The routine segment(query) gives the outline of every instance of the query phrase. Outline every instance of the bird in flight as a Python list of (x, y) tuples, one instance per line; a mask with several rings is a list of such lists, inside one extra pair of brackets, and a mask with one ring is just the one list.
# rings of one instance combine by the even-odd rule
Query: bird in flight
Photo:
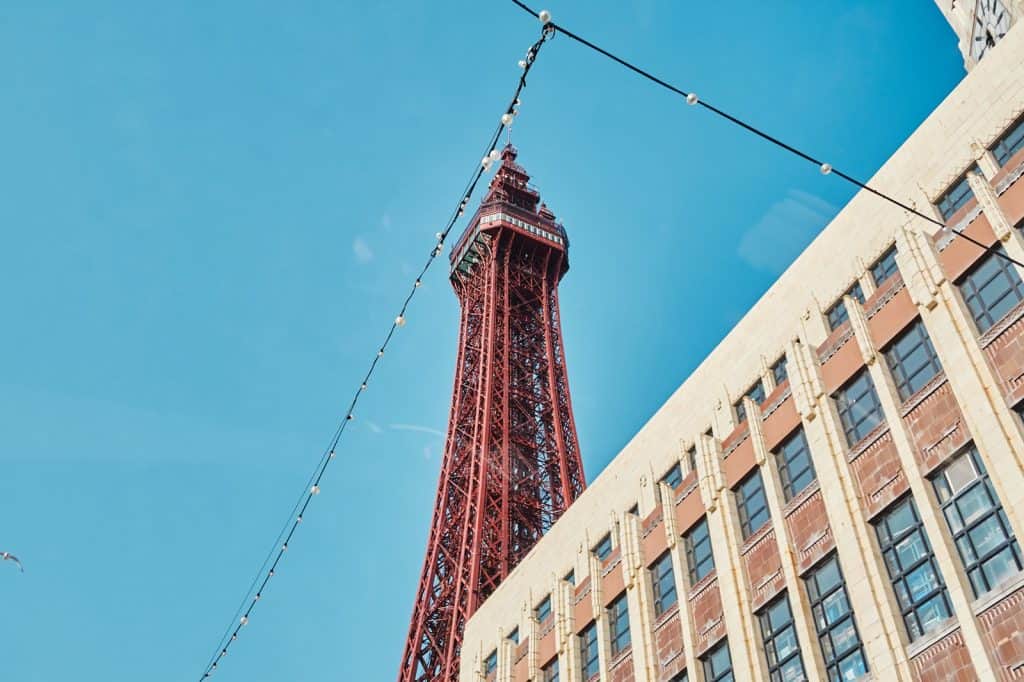
[(18, 558), (12, 554), (5, 551), (0, 553), (0, 560), (7, 561), (12, 561), (18, 567), (21, 572), (24, 572), (24, 568)]

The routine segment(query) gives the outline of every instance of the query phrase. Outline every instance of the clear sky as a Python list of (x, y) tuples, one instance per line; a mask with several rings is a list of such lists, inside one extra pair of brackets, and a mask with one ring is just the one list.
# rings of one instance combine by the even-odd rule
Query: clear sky
[[(0, 548), (21, 556), (27, 572), (0, 563), (0, 662), (5, 680), (195, 680), (370, 359), (506, 102), (539, 24), (505, 0), (293, 3), (227, 0), (203, 3), (9, 2), (1, 20), (0, 160)], [(597, 474), (852, 193), (841, 183), (649, 85), (562, 37), (545, 47), (532, 74), (513, 135), (521, 160), (572, 238), (571, 270), (562, 284), (562, 313), (575, 415), (588, 478)], [(397, 670), (425, 544), (453, 378), (458, 309), (442, 266), (430, 272), (273, 584), (218, 674), (220, 680), (392, 680)], [(932, 0), (702, 3), (551, 0), (554, 19), (859, 176), (868, 177), (964, 75), (955, 39)]]

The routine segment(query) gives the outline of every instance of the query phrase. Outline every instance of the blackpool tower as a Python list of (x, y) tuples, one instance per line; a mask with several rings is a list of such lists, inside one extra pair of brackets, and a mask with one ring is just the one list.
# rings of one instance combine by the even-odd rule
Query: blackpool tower
[(463, 631), (466, 621), (577, 497), (585, 485), (571, 406), (559, 317), (558, 284), (568, 269), (568, 242), (565, 231), (531, 185), (524, 169), (516, 163), (517, 152), (510, 144), (503, 149), (501, 163), (480, 206), (452, 251), (450, 279), (462, 307), (455, 379), (443, 462), (423, 568), (398, 678), (399, 682), (451, 682), (457, 679)]

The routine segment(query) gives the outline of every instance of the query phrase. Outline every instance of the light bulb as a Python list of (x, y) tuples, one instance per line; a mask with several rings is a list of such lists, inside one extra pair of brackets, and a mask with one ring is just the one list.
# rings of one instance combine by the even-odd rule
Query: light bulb
[[(379, 356), (377, 357), (382, 357), (384, 353), (384, 349), (382, 348), (380, 350), (379, 348), (377, 355)], [(435, 250), (436, 252), (436, 249)]]
[(282, 545), (282, 551), (287, 551), (288, 547), (287, 543), (286, 543)]
[(820, 167), (820, 171), (823, 175), (827, 175), (831, 173), (833, 169), (830, 163), (822, 163)]
[(401, 315), (400, 315), (395, 318), (395, 323), (397, 327), (402, 327), (404, 326), (406, 322), (405, 318)]
[(315, 496), (319, 494), (320, 493), (320, 489), (318, 485), (313, 485), (310, 490), (311, 494)]
[(502, 115), (501, 119), (502, 125), (508, 126), (512, 124), (514, 118), (511, 113), (507, 113)]
[(243, 615), (240, 620), (240, 624), (244, 626), (245, 625), (247, 625), (248, 621), (248, 617), (245, 615)]
[(346, 420), (350, 420), (354, 419), (354, 415), (351, 413), (349, 413), (346, 418), (348, 419)]
[(686, 94), (686, 100), (687, 104), (692, 106), (697, 104), (699, 102), (699, 98), (697, 94), (693, 92)]
[(551, 13), (547, 10), (540, 10), (538, 17), (542, 24), (548, 24), (551, 20)]
[(261, 597), (261, 594), (257, 592), (254, 598), (254, 601), (258, 601)]
[[(418, 288), (419, 287), (420, 287), (422, 283), (421, 280), (417, 279), (414, 283), (414, 287)], [(364, 387), (365, 389), (365, 385), (364, 383)]]
[(304, 518), (300, 515), (299, 515), (296, 520), (297, 523), (301, 523), (303, 519)]
[(525, 69), (527, 66), (527, 62), (524, 60), (519, 60), (518, 65), (521, 69)]
[(489, 156), (484, 156), (481, 160), (481, 164), (484, 168), (485, 170), (490, 166), (491, 162)]
[(444, 235), (443, 234), (442, 232), (438, 232), (434, 234), (436, 235), (435, 236), (438, 241), (440, 241), (442, 240)]
[(488, 156), (491, 161), (494, 162), (498, 161), (500, 158), (500, 153), (497, 149), (493, 149)]

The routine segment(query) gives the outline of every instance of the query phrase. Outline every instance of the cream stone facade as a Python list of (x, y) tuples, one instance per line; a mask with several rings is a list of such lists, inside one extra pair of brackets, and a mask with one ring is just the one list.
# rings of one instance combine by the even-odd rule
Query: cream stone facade
[[(765, 608), (786, 600), (804, 674), (808, 680), (828, 680), (830, 662), (857, 678), (857, 665), (833, 661), (821, 643), (808, 580), (837, 560), (867, 672), (860, 678), (880, 680), (1007, 680), (1024, 678), (1024, 572), (993, 568), (991, 581), (963, 556), (934, 481), (970, 466), (964, 454), (983, 464), (1003, 515), (992, 516), (1017, 538), (1024, 536), (1024, 426), (1019, 413), (1024, 394), (1024, 302), (1016, 303), (983, 331), (961, 285), (995, 256), (863, 190), (854, 197), (599, 476), (467, 623), (462, 653), (461, 681), (712, 680), (708, 655), (726, 646), (735, 680), (785, 679), (770, 676), (761, 618)], [(1024, 149), (1000, 160), (991, 149), (1024, 113), (1024, 30), (1010, 30), (874, 176), (868, 184), (942, 220), (938, 206), (963, 177), (973, 197), (949, 208), (948, 224), (1024, 262)], [(930, 545), (932, 573), (944, 586), (945, 611), (921, 633), (911, 637), (908, 612), (883, 557), (879, 523), (911, 498), (916, 509), (917, 535)], [(912, 329), (925, 331), (941, 369), (908, 397), (889, 356)], [(801, 431), (813, 466), (813, 480), (790, 496), (779, 459)], [(684, 536), (693, 538), (705, 520), (715, 569), (691, 582), (696, 552), (688, 553)], [(664, 557), (673, 570), (659, 590), (675, 589), (676, 603), (657, 613), (652, 565)], [(870, 410), (870, 396), (849, 402), (856, 385), (873, 386), (880, 422), (861, 435), (855, 422)], [(613, 602), (626, 595), (629, 641), (613, 652)], [(752, 529), (748, 489), (759, 473), (769, 521)], [(597, 676), (583, 675), (584, 635), (592, 623), (597, 629)], [(895, 245), (897, 271), (883, 279), (873, 266)], [(848, 320), (829, 323), (829, 309), (844, 300)], [(829, 619), (842, 612), (841, 595), (821, 607)], [(613, 550), (601, 559), (592, 550), (609, 533)], [(538, 622), (537, 609), (550, 595), (550, 614)], [(742, 397), (759, 381), (765, 394)], [(977, 555), (994, 536), (978, 537)], [(695, 471), (690, 470), (689, 449), (696, 448)], [(678, 465), (683, 476), (661, 480)], [(1015, 540), (1005, 556), (1020, 557)], [(772, 371), (784, 356), (785, 374)]]

